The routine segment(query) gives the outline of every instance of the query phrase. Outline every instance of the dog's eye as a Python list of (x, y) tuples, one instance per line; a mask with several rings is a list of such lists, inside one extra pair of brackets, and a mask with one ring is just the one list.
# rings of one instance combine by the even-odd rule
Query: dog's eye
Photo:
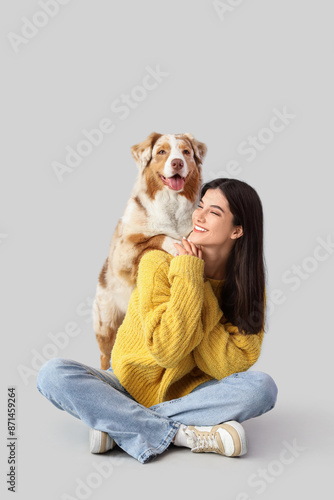
[(190, 151), (186, 149), (186, 150), (183, 151), (184, 154), (189, 155), (190, 153)]
[(167, 153), (163, 150), (161, 150), (157, 152), (159, 153), (157, 154), (161, 155)]

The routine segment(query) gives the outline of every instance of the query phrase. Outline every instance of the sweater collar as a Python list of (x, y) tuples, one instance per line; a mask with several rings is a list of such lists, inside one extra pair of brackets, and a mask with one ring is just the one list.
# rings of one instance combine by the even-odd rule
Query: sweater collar
[(216, 292), (220, 291), (225, 281), (226, 280), (220, 280), (209, 278), (206, 279), (210, 282), (210, 283), (214, 292)]

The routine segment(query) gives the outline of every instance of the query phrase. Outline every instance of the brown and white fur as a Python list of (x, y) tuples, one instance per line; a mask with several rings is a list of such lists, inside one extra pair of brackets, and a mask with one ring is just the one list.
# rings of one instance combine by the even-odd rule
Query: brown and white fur
[(161, 249), (175, 256), (176, 252), (173, 243), (190, 234), (192, 230), (192, 214), (199, 200), (199, 191), (202, 181), (202, 163), (207, 151), (206, 145), (198, 141), (189, 133), (170, 135), (164, 135), (153, 132), (142, 142), (132, 147), (131, 151), (139, 170), (134, 187), (123, 214), (117, 225), (111, 240), (108, 256), (100, 273), (93, 308), (94, 328), (101, 355), (101, 369), (108, 369), (112, 350), (116, 337), (116, 333), (124, 318), (132, 291), (135, 286), (139, 261), (144, 253), (152, 249)]

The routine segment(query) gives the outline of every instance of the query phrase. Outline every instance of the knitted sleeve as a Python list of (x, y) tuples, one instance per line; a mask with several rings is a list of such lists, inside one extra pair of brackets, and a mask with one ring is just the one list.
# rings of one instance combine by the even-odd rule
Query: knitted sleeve
[(138, 268), (137, 285), (139, 297), (139, 312), (143, 328), (145, 344), (157, 364), (165, 368), (173, 368), (199, 344), (203, 336), (201, 317), (204, 293), (204, 261), (196, 256), (183, 255), (173, 258), (169, 263), (166, 257), (166, 253), (159, 250), (152, 250), (143, 255)]
[(257, 334), (246, 335), (239, 332), (237, 327), (226, 321), (222, 323), (220, 320), (224, 321), (223, 314), (216, 297), (209, 282), (205, 281), (202, 318), (204, 334), (201, 343), (193, 350), (194, 358), (197, 365), (200, 369), (214, 378), (219, 380), (231, 374), (247, 370), (256, 362), (260, 354), (264, 332)]

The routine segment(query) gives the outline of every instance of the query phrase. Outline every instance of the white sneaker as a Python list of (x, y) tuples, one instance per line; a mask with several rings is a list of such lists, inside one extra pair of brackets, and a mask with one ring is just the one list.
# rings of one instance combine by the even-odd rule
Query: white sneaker
[(90, 452), (95, 454), (104, 453), (112, 449), (116, 444), (114, 440), (105, 432), (94, 429), (90, 429), (89, 439), (90, 441)]
[(213, 452), (230, 457), (234, 457), (244, 455), (247, 451), (246, 437), (245, 432), (241, 424), (235, 421), (229, 421), (227, 422), (210, 427), (198, 426), (187, 426), (184, 431), (187, 436), (187, 441), (192, 452)]

